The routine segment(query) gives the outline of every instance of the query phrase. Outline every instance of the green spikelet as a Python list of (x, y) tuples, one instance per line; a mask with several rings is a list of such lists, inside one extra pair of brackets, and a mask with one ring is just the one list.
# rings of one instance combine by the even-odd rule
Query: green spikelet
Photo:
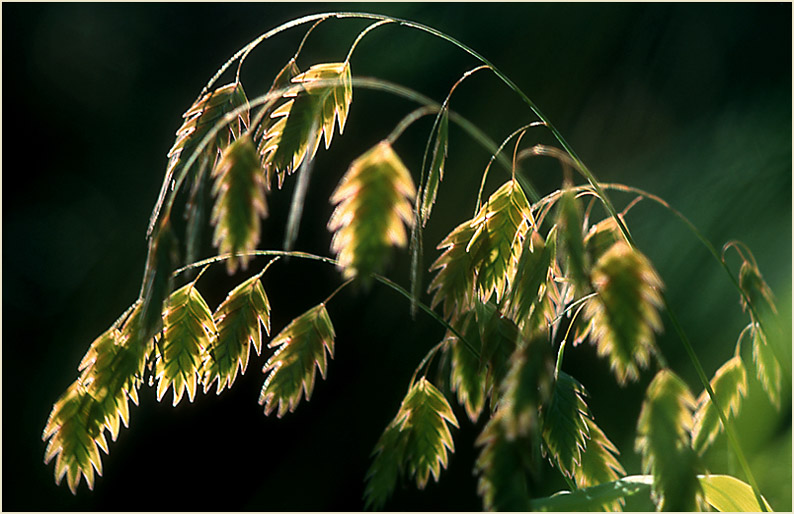
[(158, 345), (159, 352), (156, 360), (157, 398), (160, 402), (170, 386), (173, 390), (173, 406), (178, 405), (186, 389), (190, 402), (194, 399), (203, 363), (208, 357), (208, 350), (214, 343), (217, 331), (212, 314), (204, 299), (195, 287), (195, 281), (188, 284), (171, 294), (163, 314), (164, 327), (161, 340)]
[[(195, 152), (205, 137), (225, 115), (248, 104), (241, 82), (235, 82), (218, 88), (203, 95), (182, 115), (185, 120), (176, 133), (176, 141), (168, 153), (169, 160), (165, 176), (154, 211), (150, 219), (148, 234), (152, 233), (159, 216), (159, 212), (168, 191), (173, 185), (172, 181), (175, 173)], [(238, 137), (250, 123), (248, 108), (243, 110), (236, 120), (219, 129), (214, 140), (204, 147), (201, 155), (197, 156), (193, 164), (205, 165), (214, 164), (218, 155), (229, 143), (232, 137)], [(194, 202), (188, 202), (188, 217), (195, 216)], [(194, 171), (193, 175), (198, 182), (204, 179), (205, 173)]]
[(566, 190), (562, 195), (559, 201), (558, 212), (558, 223), (566, 257), (568, 273), (572, 278), (579, 295), (587, 294), (590, 288), (589, 279), (589, 263), (587, 262), (582, 231), (582, 216), (580, 204), (572, 191)]
[[(483, 409), (492, 381), (492, 375), (481, 372), (481, 361), (461, 340), (449, 333), (446, 338), (451, 346), (451, 362), (450, 379), (452, 391), (456, 392), (459, 404), (463, 406), (468, 416), (473, 423), (477, 421)], [(481, 348), (479, 329), (474, 314), (470, 312), (457, 323), (456, 329), (469, 341)]]
[[(273, 176), (277, 171), (271, 166), (267, 166), (267, 158), (273, 151), (265, 152), (266, 147), (274, 142), (265, 137), (269, 130), (277, 123), (283, 120), (283, 117), (271, 118), (272, 114), (279, 105), (277, 102), (265, 104), (265, 111), (256, 115), (262, 118), (254, 133), (253, 139), (257, 144), (257, 152), (260, 156), (263, 167), (267, 170), (266, 177), (266, 184), (268, 189), (271, 189)], [(288, 62), (280, 71), (276, 76), (267, 93), (268, 96), (273, 95), (278, 95), (280, 99), (285, 92), (291, 87), (292, 79), (301, 73), (293, 57)]]
[[(80, 364), (80, 376), (54, 404), (43, 433), (42, 439), (48, 442), (45, 454), (45, 465), (56, 457), (55, 472), (56, 483), (60, 484), (65, 475), (71, 491), (74, 495), (83, 476), (90, 490), (94, 488), (95, 474), (102, 475), (102, 466), (99, 450), (110, 451), (103, 431), (108, 430), (113, 440), (117, 437), (121, 421), (126, 427), (129, 422), (129, 400), (138, 403), (137, 395), (151, 342), (140, 337), (140, 321), (141, 303), (137, 302), (129, 317), (126, 313), (118, 322), (94, 341)], [(126, 323), (120, 327), (120, 321), (126, 318)]]
[(475, 443), (482, 449), (474, 467), (478, 476), (478, 494), (482, 497), (485, 510), (527, 511), (529, 506), (528, 471), (537, 471), (540, 457), (541, 431), (538, 415), (540, 408), (550, 400), (554, 366), (547, 339), (539, 336), (528, 341), (522, 339), (516, 326), (504, 318), (493, 316), (499, 320), (506, 320), (512, 327), (517, 346), (508, 360), (509, 370), (503, 379), (496, 377), (500, 395), (496, 404), (498, 409)]
[(263, 326), (268, 336), (270, 332), (270, 305), (260, 279), (262, 272), (235, 287), (217, 309), (213, 315), (218, 334), (203, 364), (202, 373), (205, 394), (217, 379), (217, 394), (221, 393), (225, 387), (231, 387), (239, 373), (245, 373), (249, 360), (251, 344), (259, 355), (262, 347), (262, 335), (261, 330)]
[(617, 242), (599, 259), (592, 272), (592, 282), (598, 295), (587, 303), (584, 313), (586, 318), (591, 321), (591, 339), (597, 346), (599, 355), (608, 357), (618, 382), (622, 384), (638, 378), (640, 368), (646, 368), (652, 355), (656, 350), (653, 332), (661, 330), (661, 321), (657, 310), (661, 303), (660, 291), (662, 286), (661, 281), (648, 260), (641, 254), (622, 242)]
[(346, 278), (360, 275), (367, 277), (370, 273), (380, 271), (391, 246), (405, 247), (407, 240), (405, 225), (411, 226), (413, 222), (412, 201), (415, 195), (415, 188), (409, 172), (387, 141), (383, 141), (352, 162), (331, 198), (331, 202), (337, 205), (328, 224), (328, 229), (334, 232), (331, 247)]
[(702, 491), (697, 477), (698, 467), (698, 458), (691, 446), (691, 433), (693, 426), (693, 417), (692, 412), (696, 405), (695, 401), (685, 384), (675, 374), (668, 370), (661, 370), (648, 387), (638, 422), (636, 445), (636, 450), (641, 453), (644, 472), (653, 474), (652, 497), (659, 510), (686, 511), (698, 510), (702, 505)]
[(470, 224), (470, 220), (458, 225), (436, 248), (445, 250), (430, 267), (430, 271), (439, 270), (429, 285), (428, 292), (434, 293), (431, 302), (432, 308), (442, 302), (445, 317), (450, 318), (461, 314), (472, 309), (474, 304), (474, 273), (472, 272), (474, 264), (473, 255), (466, 250), (475, 230)]
[(267, 375), (259, 399), (259, 404), (264, 406), (265, 415), (269, 415), (278, 406), (277, 417), (281, 417), (288, 411), (293, 412), (304, 394), (307, 401), (311, 396), (315, 382), (316, 368), (325, 379), (327, 368), (326, 350), (333, 359), (335, 333), (325, 306), (321, 303), (295, 319), (276, 336), (267, 346), (277, 349), (263, 367), (263, 372)]
[(454, 445), (448, 424), (458, 427), (458, 423), (447, 401), (438, 389), (423, 377), (413, 384), (401, 405), (397, 415), (387, 427), (379, 440), (373, 453), (374, 459), (367, 476), (367, 487), (365, 493), (365, 500), (367, 507), (380, 508), (392, 492), (399, 476), (403, 473), (416, 480), (417, 487), (422, 490), (426, 485), (431, 474), (437, 482), (442, 468), (446, 468), (448, 461), (448, 452), (454, 452)]
[(553, 306), (548, 291), (549, 283), (552, 279), (552, 274), (556, 253), (556, 230), (552, 228), (545, 241), (535, 230), (525, 240), (513, 283), (507, 295), (507, 306), (506, 311), (513, 320), (529, 334), (542, 330), (554, 316)]
[[(613, 481), (626, 474), (625, 470), (617, 459), (619, 451), (590, 417), (586, 421), (590, 437), (582, 454), (581, 464), (577, 468), (575, 472), (576, 483), (579, 488), (584, 488)], [(611, 510), (618, 510), (619, 505), (617, 502), (611, 505)]]
[[(182, 116), (185, 120), (176, 133), (176, 141), (168, 153), (169, 161), (168, 170), (173, 171), (179, 163), (183, 161), (182, 156), (189, 158), (191, 154), (213, 126), (227, 114), (242, 106), (246, 105), (248, 101), (241, 83), (235, 82), (220, 87), (204, 95), (193, 104)], [(236, 123), (231, 123), (224, 129), (219, 131), (214, 145), (210, 145), (205, 151), (216, 154), (228, 145), (232, 136), (237, 137), (250, 122), (248, 112), (244, 111), (237, 119)]]
[[(740, 357), (735, 356), (718, 369), (710, 383), (720, 407), (729, 418), (738, 415), (742, 400), (747, 390), (747, 379), (745, 367)], [(705, 389), (698, 398), (693, 431), (693, 448), (701, 455), (710, 447), (720, 432), (724, 430), (718, 413)]]
[(448, 135), (449, 111), (448, 106), (443, 108), (439, 114), (440, 118), (434, 134), (433, 150), (431, 164), (422, 196), (421, 209), (421, 214), (422, 226), (425, 226), (429, 218), (436, 199), (439, 185), (443, 179), (448, 147)]
[[(763, 278), (757, 266), (748, 260), (744, 260), (740, 268), (739, 277), (739, 281), (740, 287), (745, 294), (751, 304), (757, 309), (762, 307), (767, 308), (776, 313), (777, 311), (775, 306), (774, 297), (771, 289)], [(743, 296), (741, 299), (742, 308), (746, 311), (748, 307), (747, 299)]]
[(291, 78), (291, 82), (295, 85), (284, 93), (285, 102), (275, 109), (271, 115), (276, 121), (270, 125), (263, 138), (260, 148), (270, 178), (274, 174), (278, 176), (280, 188), (286, 175), (293, 173), (305, 159), (313, 159), (320, 141), (324, 137), (326, 150), (330, 145), (333, 135), (334, 123), (338, 125), (340, 134), (342, 134), (352, 99), (352, 81), (349, 62), (320, 64), (313, 66), (306, 71)]
[(571, 376), (563, 372), (559, 372), (548, 407), (543, 410), (541, 423), (544, 446), (551, 462), (556, 464), (559, 469), (569, 477), (573, 477), (575, 470), (581, 466), (582, 456), (590, 436), (590, 429), (587, 421), (590, 416), (589, 410), (585, 402), (586, 392), (583, 385)]
[(541, 430), (538, 416), (540, 408), (551, 400), (553, 388), (554, 362), (551, 350), (546, 334), (540, 334), (534, 338), (520, 343), (510, 358), (510, 369), (501, 384), (502, 395), (499, 403), (505, 430), (506, 437), (511, 440), (521, 437), (529, 437), (534, 453), (535, 447), (540, 450)]
[(472, 252), (476, 274), (477, 292), (484, 303), (495, 293), (498, 304), (507, 286), (511, 281), (515, 272), (525, 235), (530, 226), (534, 221), (529, 203), (518, 182), (510, 180), (493, 193), (471, 222), (474, 232), (466, 248), (466, 252)]
[(505, 378), (516, 363), (514, 359), (517, 349), (523, 346), (526, 342), (526, 338), (521, 332), (518, 326), (510, 319), (498, 313), (493, 303), (483, 304), (477, 300), (475, 307), (475, 312), (481, 340), (480, 355), (480, 373), (484, 373), (492, 412), (496, 410), (504, 390)]
[(366, 487), (364, 496), (366, 509), (381, 510), (383, 506), (390, 497), (403, 471), (403, 462), (406, 452), (406, 447), (407, 438), (403, 436), (398, 425), (392, 422), (387, 427), (379, 439), (371, 455), (373, 461), (366, 475)]
[(757, 323), (753, 323), (751, 330), (753, 345), (753, 359), (756, 369), (756, 374), (762, 386), (767, 393), (770, 400), (775, 407), (780, 408), (782, 381), (782, 369), (769, 342)]
[(500, 415), (498, 414), (490, 420), (475, 443), (482, 448), (474, 468), (479, 476), (477, 490), (483, 501), (483, 510), (492, 511), (525, 512), (529, 511), (529, 503), (528, 478), (525, 471), (528, 459), (527, 450), (523, 440), (511, 440), (506, 436), (505, 427)]
[[(96, 438), (101, 436), (101, 424), (90, 412), (93, 400), (79, 380), (73, 383), (54, 405), (43, 434), (43, 440), (49, 440), (45, 454), (45, 465), (56, 457), (55, 470), (56, 483), (60, 484), (65, 475), (71, 493), (75, 495), (82, 476), (90, 489), (93, 490), (95, 476), (94, 471), (101, 476), (102, 466)], [(98, 436), (91, 436), (92, 432)]]
[[(594, 263), (616, 243), (624, 241), (618, 225), (614, 218), (610, 217), (599, 222), (591, 227), (584, 239), (585, 251), (585, 262)], [(619, 213), (617, 217), (622, 217)]]
[(216, 226), (213, 241), (221, 253), (242, 254), (238, 257), (234, 256), (226, 261), (229, 274), (233, 274), (237, 268), (238, 260), (245, 270), (250, 256), (243, 253), (256, 249), (260, 234), (260, 219), (267, 214), (266, 209), (263, 176), (263, 171), (253, 143), (248, 135), (243, 135), (225, 149), (219, 162), (212, 172), (212, 176), (215, 180), (212, 192), (216, 199), (210, 221)]

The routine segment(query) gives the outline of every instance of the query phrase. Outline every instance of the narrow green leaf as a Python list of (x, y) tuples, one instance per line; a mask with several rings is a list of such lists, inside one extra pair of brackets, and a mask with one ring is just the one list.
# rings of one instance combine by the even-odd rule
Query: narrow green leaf
[(334, 231), (331, 247), (335, 254), (346, 279), (360, 274), (364, 277), (381, 270), (392, 246), (404, 247), (407, 243), (406, 227), (413, 224), (412, 203), (415, 193), (415, 188), (409, 172), (387, 141), (382, 141), (353, 162), (332, 195), (331, 202), (337, 205), (328, 224), (329, 230)]
[(173, 389), (173, 406), (177, 405), (186, 390), (190, 401), (194, 399), (198, 383), (201, 379), (200, 373), (203, 363), (208, 357), (207, 351), (214, 343), (217, 333), (217, 329), (211, 312), (205, 301), (192, 282), (177, 290), (170, 296), (163, 314), (164, 327), (156, 361), (157, 395), (158, 402), (162, 399), (169, 387)]
[(249, 136), (244, 134), (225, 149), (219, 162), (212, 172), (212, 176), (215, 180), (212, 191), (216, 199), (211, 218), (211, 222), (215, 225), (213, 241), (221, 253), (243, 254), (227, 259), (227, 269), (230, 275), (236, 271), (238, 262), (246, 269), (249, 258), (245, 253), (255, 249), (260, 237), (260, 219), (267, 215), (265, 199), (263, 173), (255, 148)]
[[(634, 475), (602, 484), (573, 491), (561, 491), (550, 496), (531, 500), (530, 505), (533, 511), (564, 511), (571, 512), (592, 511), (607, 506), (611, 503), (636, 495), (650, 495), (653, 479), (652, 475)], [(713, 508), (722, 512), (758, 512), (762, 510), (756, 499), (751, 487), (744, 482), (729, 475), (698, 475), (698, 479), (703, 490), (706, 502)], [(767, 511), (773, 511), (764, 498), (764, 500)]]
[[(720, 407), (729, 419), (733, 416), (737, 416), (741, 405), (742, 397), (746, 395), (747, 387), (747, 379), (745, 367), (740, 357), (735, 356), (718, 369), (710, 383)], [(724, 430), (718, 413), (713, 403), (705, 390), (699, 396), (694, 420), (693, 437), (693, 447), (701, 456), (709, 448), (719, 434)]]
[[(750, 485), (732, 476), (726, 475), (705, 475), (698, 478), (703, 489), (706, 502), (713, 508), (721, 512), (758, 512), (763, 511)], [(774, 511), (763, 496), (765, 510), (769, 512)]]
[(265, 415), (269, 415), (278, 406), (277, 417), (282, 417), (287, 411), (294, 412), (303, 395), (309, 401), (314, 385), (317, 368), (324, 379), (327, 369), (326, 351), (333, 358), (335, 332), (325, 306), (322, 302), (295, 319), (288, 325), (269, 343), (268, 347), (277, 349), (263, 367), (263, 372), (267, 375), (259, 397), (259, 404), (264, 406)]
[(202, 375), (205, 394), (217, 379), (217, 394), (221, 393), (225, 387), (231, 387), (237, 377), (238, 369), (241, 374), (245, 373), (248, 364), (251, 345), (259, 355), (262, 348), (262, 337), (261, 330), (263, 326), (268, 336), (270, 332), (270, 305), (260, 279), (261, 273), (246, 280), (232, 290), (213, 315), (218, 335), (208, 353), (208, 358), (203, 362)]
[(200, 257), (199, 253), (206, 225), (209, 225), (209, 217), (207, 211), (209, 200), (207, 191), (209, 179), (209, 162), (205, 154), (199, 161), (199, 166), (190, 189), (190, 194), (185, 206), (184, 215), (186, 220), (185, 237), (185, 262), (191, 263), (198, 261)]
[(633, 475), (609, 482), (572, 491), (561, 491), (550, 496), (530, 500), (530, 508), (535, 511), (560, 512), (575, 512), (594, 511), (605, 509), (634, 495), (642, 495), (649, 496), (651, 491), (652, 475)]
[(173, 289), (173, 282), (172, 271), (176, 268), (177, 256), (177, 243), (170, 222), (167, 218), (160, 221), (156, 231), (149, 242), (150, 247), (148, 252), (141, 297), (143, 301), (141, 308), (142, 331), (149, 337), (153, 337), (162, 327), (162, 310), (167, 297)]
[(448, 148), (448, 133), (449, 115), (448, 108), (446, 105), (439, 114), (440, 117), (434, 137), (432, 158), (430, 167), (423, 193), (421, 209), (421, 216), (422, 226), (425, 226), (429, 218), (436, 199), (439, 185), (443, 179)]
[(658, 373), (648, 388), (638, 422), (636, 448), (642, 455), (643, 470), (653, 475), (652, 496), (659, 510), (688, 511), (698, 510), (702, 503), (702, 490), (697, 479), (698, 457), (691, 447), (691, 434), (693, 423), (692, 411), (695, 407), (695, 401), (685, 384), (670, 370), (664, 369)]
[(660, 293), (662, 283), (647, 258), (624, 242), (617, 242), (599, 259), (592, 272), (592, 283), (598, 295), (588, 302), (584, 310), (585, 317), (592, 322), (590, 335), (591, 339), (597, 346), (599, 355), (608, 357), (618, 382), (624, 384), (639, 378), (639, 369), (647, 367), (652, 353), (657, 352), (654, 340), (654, 332), (661, 330), (661, 321), (657, 310), (662, 303)]

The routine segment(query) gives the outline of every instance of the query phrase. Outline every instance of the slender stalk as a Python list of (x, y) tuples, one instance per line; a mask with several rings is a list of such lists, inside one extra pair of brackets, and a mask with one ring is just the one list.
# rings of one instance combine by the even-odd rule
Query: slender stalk
[(427, 364), (427, 367), (424, 376), (426, 376), (429, 365), (431, 360), (442, 346), (447, 342), (442, 340), (427, 352), (427, 353), (415, 370), (409, 382), (409, 391), (413, 385), (420, 370)]
[(372, 30), (378, 27), (393, 22), (388, 19), (384, 19), (370, 25), (363, 30), (357, 37), (352, 44), (347, 56), (345, 60), (346, 63), (349, 62), (355, 49), (364, 36)]
[[(481, 207), (483, 193), (487, 177), (492, 163), (497, 157), (506, 160), (506, 157), (500, 153), (512, 138), (522, 133), (527, 129), (531, 127), (545, 126), (544, 123), (536, 121), (525, 125), (517, 129), (504, 139), (500, 146), (493, 153), (483, 173), (480, 186), (477, 197), (477, 203), (475, 207), (474, 216), (478, 213)], [(534, 188), (525, 188), (523, 182), (522, 187), (531, 197), (534, 190)], [(535, 196), (530, 198), (532, 202), (536, 202), (540, 200), (535, 192)], [(515, 168), (511, 167), (511, 174)]]
[(323, 304), (327, 304), (331, 299), (343, 289), (355, 280), (355, 277), (353, 277), (348, 279), (333, 291), (323, 302)]
[(419, 119), (425, 116), (433, 113), (438, 110), (435, 106), (426, 105), (416, 109), (407, 115), (398, 123), (390, 134), (385, 138), (392, 146), (394, 143), (410, 125)]
[[(421, 302), (417, 302), (417, 306), (453, 333), (466, 347), (474, 355), (478, 358), (480, 357), (480, 353), (463, 335), (431, 309)], [(373, 275), (376, 280), (390, 287), (402, 295), (409, 300), (412, 298), (409, 292), (397, 284), (385, 277), (378, 275)]]
[(716, 396), (713, 390), (702, 366), (689, 340), (672, 311), (666, 296), (663, 291), (661, 292), (663, 303), (675, 330), (681, 339), (701, 381), (704, 385), (708, 395), (718, 414), (741, 467), (744, 472), (760, 506), (763, 511), (767, 511), (760, 491), (747, 461), (742, 450), (732, 424), (730, 424), (722, 409), (717, 401)]
[[(249, 256), (278, 256), (299, 258), (318, 261), (334, 265), (338, 265), (338, 261), (332, 258), (299, 251), (265, 250), (256, 250), (235, 254), (224, 254), (186, 265), (174, 271), (172, 276), (176, 276), (188, 270), (204, 266), (220, 263), (232, 257)], [(429, 307), (421, 302), (416, 302), (419, 307), (462, 341), (471, 352), (479, 358), (479, 351), (458, 331)], [(410, 293), (400, 286), (387, 278), (377, 274), (373, 274), (373, 278), (394, 290), (408, 299), (411, 299)], [(354, 279), (350, 279), (338, 289), (346, 285)]]

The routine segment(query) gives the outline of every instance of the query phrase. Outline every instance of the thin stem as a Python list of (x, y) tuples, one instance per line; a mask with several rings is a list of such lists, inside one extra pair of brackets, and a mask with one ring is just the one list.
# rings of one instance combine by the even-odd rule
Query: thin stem
[(439, 109), (431, 131), (431, 137), (428, 138), (423, 156), (422, 165), (420, 173), (420, 184), (423, 184), (423, 190), (425, 186), (425, 171), (427, 168), (427, 158), (429, 154), (432, 137), (436, 130), (443, 114), (444, 109), (449, 110), (449, 104), (453, 93), (459, 85), (469, 77), (478, 71), (489, 68), (487, 66), (481, 65), (466, 72), (453, 84), (447, 96)]
[(438, 110), (436, 107), (426, 105), (416, 109), (404, 117), (396, 126), (386, 139), (391, 146), (396, 141), (409, 126), (419, 119)]
[(598, 293), (593, 292), (588, 294), (569, 304), (551, 323), (552, 325), (558, 321), (574, 308), (594, 297), (597, 296)]
[[(563, 345), (567, 341), (571, 330), (574, 325), (577, 318), (580, 313), (585, 306), (585, 302), (582, 302), (574, 314), (568, 327), (566, 331), (565, 337), (563, 339)], [(593, 293), (588, 297), (592, 297), (597, 295), (597, 293)], [(585, 297), (582, 299), (589, 300), (590, 298)]]
[[(301, 41), (292, 59), (293, 61), (297, 61), (298, 57), (304, 46), (309, 36), (314, 30), (320, 24), (328, 18), (323, 18), (318, 20), (309, 28), (304, 36)], [(242, 60), (241, 58), (240, 66), (242, 66)]]
[(741, 467), (745, 474), (752, 488), (760, 507), (766, 512), (764, 502), (757, 484), (747, 461), (742, 450), (732, 424), (729, 424), (728, 420), (718, 402), (715, 394), (713, 390), (702, 366), (693, 348), (681, 326), (677, 318), (673, 313), (665, 294), (661, 292), (663, 303), (666, 310), (675, 330), (682, 341), (685, 349), (691, 360), (701, 381), (704, 385), (708, 395), (718, 414)]
[(562, 365), (564, 353), (564, 349), (566, 345), (566, 339), (562, 339), (558, 352), (555, 369), (554, 377), (556, 382), (558, 378)]
[(322, 303), (326, 304), (338, 293), (356, 279), (354, 278), (356, 277), (352, 277), (348, 279), (333, 291)]
[(427, 365), (426, 371), (423, 376), (426, 376), (427, 372), (429, 369), (430, 360), (434, 357), (437, 352), (446, 342), (446, 340), (443, 340), (431, 348), (422, 360), (414, 371), (411, 378), (409, 382), (409, 390), (413, 385), (419, 372), (426, 363)]
[(210, 265), (208, 264), (201, 269), (197, 275), (190, 284), (191, 290), (195, 285), (196, 283), (207, 270), (208, 269)]
[[(474, 216), (478, 213), (481, 207), (483, 193), (488, 174), (492, 163), (497, 157), (505, 159), (501, 152), (511, 139), (531, 127), (545, 126), (545, 123), (536, 121), (518, 128), (505, 139), (492, 155), (483, 173), (477, 199)], [(536, 203), (539, 199), (536, 192), (534, 197), (530, 199)], [(530, 197), (534, 188), (528, 190), (524, 187), (525, 191), (530, 191)], [(515, 168), (511, 167), (511, 173)]]
[(517, 138), (514, 148), (513, 156), (512, 161), (512, 180), (516, 181), (515, 180), (515, 175), (516, 161), (518, 150), (521, 140), (526, 133), (526, 129), (521, 131)]
[(235, 254), (226, 254), (220, 255), (189, 264), (174, 271), (172, 275), (175, 277), (184, 272), (202, 266), (219, 263), (233, 257), (248, 256), (273, 256), (294, 257), (323, 262), (334, 265), (338, 265), (338, 262), (334, 259), (304, 252), (296, 251), (268, 250), (256, 250)]
[(269, 267), (281, 258), (280, 256), (276, 256), (267, 263), (263, 268), (257, 275), (258, 278), (261, 278), (264, 274), (269, 268)]
[[(256, 250), (235, 254), (225, 254), (202, 260), (182, 267), (173, 272), (174, 277), (188, 270), (222, 262), (232, 257), (247, 256), (280, 256), (301, 258), (305, 259), (318, 261), (338, 266), (339, 262), (332, 258), (317, 255), (305, 252), (295, 251), (267, 250)], [(471, 352), (479, 358), (479, 353), (469, 341), (458, 331), (425, 304), (417, 301), (417, 305), (462, 341)], [(387, 278), (377, 274), (372, 275), (378, 281), (386, 285), (410, 300), (411, 296), (405, 289)], [(354, 279), (350, 279), (338, 289), (346, 285)], [(336, 290), (331, 296), (337, 292)]]
[(747, 252), (753, 265), (753, 266), (757, 268), (757, 263), (752, 253), (745, 243), (737, 240), (733, 240), (726, 242), (722, 249), (721, 257), (724, 262), (727, 251), (731, 248), (735, 248), (734, 249), (738, 254), (743, 261), (748, 261), (748, 258), (743, 254), (742, 247)]
[(378, 27), (393, 22), (389, 19), (383, 19), (370, 25), (363, 30), (357, 37), (352, 44), (347, 56), (344, 62), (347, 63), (349, 62), (356, 47), (363, 37), (372, 30)]
[[(480, 352), (458, 331), (431, 309), (421, 302), (417, 301), (417, 306), (441, 324), (455, 335), (466, 347), (472, 354), (478, 358), (480, 357)], [(373, 273), (373, 277), (380, 282), (390, 287), (402, 295), (409, 300), (412, 298), (409, 292), (397, 284), (387, 278)]]

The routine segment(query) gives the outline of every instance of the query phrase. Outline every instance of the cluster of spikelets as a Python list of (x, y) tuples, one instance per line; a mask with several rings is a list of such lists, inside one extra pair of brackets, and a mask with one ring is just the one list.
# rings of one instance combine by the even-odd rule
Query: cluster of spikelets
[(49, 439), (46, 455), (47, 462), (57, 455), (56, 478), (58, 483), (66, 473), (70, 489), (75, 492), (82, 473), (89, 487), (93, 488), (94, 470), (101, 475), (102, 468), (97, 447), (109, 452), (104, 432), (108, 430), (114, 441), (119, 433), (119, 419), (127, 426), (129, 418), (128, 400), (138, 402), (138, 391), (147, 372), (151, 380), (157, 378), (157, 399), (162, 399), (169, 388), (173, 393), (173, 405), (178, 404), (186, 391), (192, 402), (200, 385), (206, 393), (216, 381), (218, 393), (233, 384), (238, 373), (246, 370), (251, 344), (259, 354), (262, 340), (261, 327), (269, 331), (270, 307), (260, 280), (260, 274), (250, 278), (231, 291), (213, 314), (192, 282), (172, 293), (165, 304), (162, 313), (162, 329), (155, 338), (147, 338), (141, 320), (142, 302), (138, 302), (112, 327), (95, 341), (80, 364), (80, 376), (54, 405), (43, 434), (45, 440)]
[[(54, 405), (42, 437), (47, 441), (46, 462), (56, 457), (56, 482), (66, 476), (74, 493), (83, 475), (90, 489), (102, 468), (97, 448), (108, 451), (104, 428), (116, 439), (121, 421), (126, 427), (129, 417), (128, 399), (137, 403), (137, 392), (148, 371), (150, 385), (156, 380), (158, 401), (171, 389), (175, 406), (186, 394), (191, 402), (202, 387), (206, 393), (216, 382), (218, 395), (247, 369), (251, 344), (259, 355), (262, 348), (261, 327), (269, 333), (270, 306), (258, 274), (241, 283), (213, 313), (192, 281), (171, 293), (175, 263), (175, 241), (167, 214), (150, 226), (151, 246), (141, 298), (119, 322), (94, 342), (80, 366), (80, 376)], [(252, 123), (248, 101), (239, 81), (203, 94), (186, 113), (169, 156), (163, 195), (180, 174), (193, 181), (187, 206), (188, 246), (197, 243), (196, 218), (200, 218), (202, 185), (210, 178), (215, 202), (209, 220), (215, 227), (213, 243), (225, 255), (229, 274), (248, 265), (250, 253), (259, 244), (260, 220), (267, 215), (265, 196), (275, 175), (280, 188), (285, 177), (315, 155), (320, 139), (329, 147), (336, 124), (342, 133), (353, 94), (349, 63), (318, 64), (301, 73), (292, 59), (277, 77), (268, 95), (272, 100), (258, 114), (258, 123)], [(407, 244), (405, 224), (410, 226), (415, 189), (410, 174), (388, 143), (383, 141), (352, 164), (332, 200), (338, 204), (329, 226), (335, 231), (334, 248), (346, 276), (365, 275), (379, 270), (390, 246)], [(293, 321), (268, 345), (276, 350), (263, 368), (267, 375), (260, 400), (268, 414), (277, 407), (279, 417), (296, 407), (302, 396), (311, 397), (316, 369), (326, 375), (326, 350), (332, 358), (334, 330), (323, 303)]]
[[(475, 465), (479, 491), (488, 510), (527, 510), (530, 486), (543, 458), (580, 489), (615, 481), (625, 474), (618, 450), (596, 423), (583, 385), (560, 369), (565, 340), (555, 360), (552, 329), (577, 306), (571, 325), (575, 343), (588, 339), (607, 360), (618, 384), (636, 381), (658, 353), (654, 335), (661, 330), (662, 282), (647, 259), (625, 240), (620, 215), (589, 226), (572, 187), (532, 205), (515, 177), (497, 189), (471, 218), (459, 224), (437, 245), (440, 254), (431, 266), (431, 309), (440, 305), (448, 331), (438, 348), (447, 363), (449, 391), (415, 375), (395, 416), (377, 442), (366, 481), (365, 505), (381, 509), (401, 479), (413, 479), (421, 490), (432, 476), (437, 481), (455, 449), (450, 426), (459, 427), (446, 395), (455, 397), (473, 424), (485, 413), (487, 420), (476, 444), (481, 451)], [(43, 434), (47, 462), (54, 458), (57, 483), (65, 477), (73, 493), (84, 476), (90, 489), (102, 468), (99, 448), (108, 453), (105, 429), (115, 440), (147, 375), (161, 401), (170, 388), (174, 405), (214, 386), (219, 394), (247, 369), (251, 348), (262, 353), (262, 328), (270, 334), (270, 305), (260, 279), (267, 267), (237, 286), (213, 312), (195, 286), (198, 278), (172, 292), (176, 242), (167, 215), (158, 217), (160, 201), (150, 229), (151, 245), (141, 297), (110, 329), (95, 340), (79, 367), (80, 376), (54, 405)], [(201, 239), (203, 187), (211, 179), (213, 243), (225, 257), (229, 274), (246, 267), (259, 242), (261, 219), (267, 215), (266, 194), (314, 157), (322, 138), (329, 149), (336, 126), (342, 134), (352, 100), (352, 80), (349, 62), (318, 64), (301, 73), (293, 57), (276, 77), (259, 111), (253, 112), (239, 81), (203, 94), (186, 113), (170, 153), (161, 202), (174, 182), (191, 181), (185, 241), (191, 256)], [(367, 279), (383, 269), (393, 247), (404, 247), (428, 221), (443, 177), (447, 151), (449, 109), (446, 102), (439, 111), (431, 134), (429, 169), (418, 187), (387, 139), (353, 160), (330, 199), (335, 208), (327, 227), (333, 234), (331, 249), (345, 279)], [(638, 423), (636, 445), (645, 471), (653, 475), (652, 496), (661, 509), (690, 510), (704, 506), (700, 458), (724, 429), (722, 415), (707, 390), (696, 400), (681, 380), (664, 368), (649, 386)], [(266, 413), (281, 417), (312, 396), (318, 369), (324, 379), (334, 352), (335, 331), (324, 302), (291, 321), (267, 346), (273, 350), (264, 366), (265, 380), (259, 400)], [(758, 376), (773, 402), (779, 402), (781, 368), (768, 343), (756, 306), (764, 302), (773, 308), (770, 292), (753, 261), (744, 259), (740, 273), (743, 305), (750, 313), (749, 332)], [(746, 371), (737, 346), (736, 355), (717, 371), (709, 386), (727, 416), (738, 414), (747, 386)], [(541, 228), (556, 202), (556, 211), (545, 236)], [(599, 507), (618, 511), (622, 501), (612, 499)]]

